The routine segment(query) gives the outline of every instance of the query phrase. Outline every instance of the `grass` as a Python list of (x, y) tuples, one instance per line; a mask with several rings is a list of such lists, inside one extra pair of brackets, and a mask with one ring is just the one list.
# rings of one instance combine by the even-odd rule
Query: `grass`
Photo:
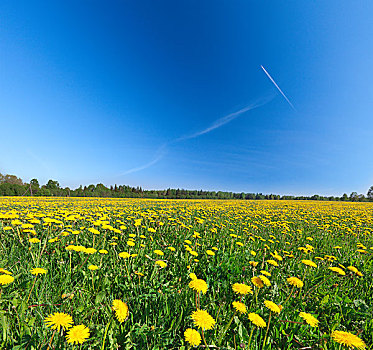
[[(1, 286), (0, 309), (0, 349), (47, 349), (54, 331), (45, 325), (44, 319), (57, 311), (72, 315), (75, 325), (83, 324), (90, 329), (90, 337), (75, 348), (90, 349), (188, 349), (189, 345), (184, 338), (185, 329), (197, 329), (190, 316), (196, 309), (196, 292), (189, 287), (191, 272), (208, 283), (208, 292), (197, 295), (202, 309), (207, 311), (216, 321), (215, 328), (203, 331), (207, 344), (222, 349), (292, 349), (301, 348), (322, 349), (339, 349), (340, 345), (329, 337), (334, 330), (346, 331), (358, 335), (371, 349), (373, 342), (372, 274), (373, 270), (373, 205), (368, 203), (351, 203), (283, 201), (207, 201), (137, 200), (1, 197), (0, 202), (0, 266), (13, 274), (14, 282)], [(271, 311), (263, 305), (266, 299), (284, 307), (279, 314), (272, 313), (265, 344), (264, 340), (267, 329), (255, 327), (245, 314), (235, 313), (232, 302), (242, 300), (248, 311), (257, 313), (268, 323)], [(120, 324), (111, 308), (113, 299), (120, 299), (129, 306), (128, 319)], [(72, 349), (73, 345), (66, 342), (66, 330), (54, 333), (50, 349)], [(261, 275), (261, 270), (268, 271), (271, 285), (258, 289), (251, 282), (251, 277)], [(245, 283), (253, 289), (253, 294), (239, 296), (232, 291), (233, 283)], [(310, 313), (318, 319), (319, 327), (310, 327), (299, 315), (300, 311)], [(303, 289), (294, 288), (286, 281), (291, 275), (304, 281)], [(35, 276), (30, 271), (36, 267), (46, 268), (47, 274)], [(339, 267), (346, 273), (342, 276), (332, 271), (328, 267)], [(316, 268), (303, 264), (304, 258), (316, 262)], [(128, 252), (132, 257), (121, 258), (119, 252)], [(163, 261), (168, 265), (162, 269), (155, 261)], [(39, 238), (39, 243), (29, 243), (30, 238)], [(94, 272), (88, 268), (91, 264), (99, 266)], [(349, 270), (353, 265), (363, 276)], [(278, 267), (267, 261), (276, 260)], [(103, 248), (108, 254), (99, 253)], [(158, 249), (165, 255), (157, 255)], [(216, 253), (209, 256), (206, 251)]]

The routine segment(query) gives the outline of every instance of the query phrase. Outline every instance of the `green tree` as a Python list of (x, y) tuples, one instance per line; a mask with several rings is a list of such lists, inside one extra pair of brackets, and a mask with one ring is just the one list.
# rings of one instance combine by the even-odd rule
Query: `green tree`
[(373, 200), (373, 186), (371, 186), (368, 191), (367, 193), (367, 197), (369, 200)]
[(37, 179), (33, 178), (35, 179), (30, 180), (30, 185), (34, 188), (40, 188), (40, 185)]

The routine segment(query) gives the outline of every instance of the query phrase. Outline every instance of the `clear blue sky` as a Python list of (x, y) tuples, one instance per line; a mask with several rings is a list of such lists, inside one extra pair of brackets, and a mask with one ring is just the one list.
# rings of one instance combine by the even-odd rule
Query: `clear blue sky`
[[(366, 193), (373, 180), (373, 20), (373, 2), (369, 1), (216, 1), (41, 1), (37, 2), (2, 0), (0, 7), (0, 172), (15, 174), (27, 181), (36, 176), (42, 184), (51, 178), (59, 181), (61, 185), (73, 187), (92, 183), (140, 185), (147, 189), (178, 188), (292, 194), (312, 194), (339, 195), (352, 192)], [(262, 70), (261, 65), (265, 67), (295, 107), (296, 111), (288, 104)], [(231, 114), (258, 103), (260, 107), (239, 114)]]

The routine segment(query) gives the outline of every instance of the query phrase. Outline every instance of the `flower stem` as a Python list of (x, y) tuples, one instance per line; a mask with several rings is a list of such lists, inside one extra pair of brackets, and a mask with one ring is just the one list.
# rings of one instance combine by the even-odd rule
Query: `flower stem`
[(56, 332), (56, 328), (53, 333), (47, 348), (47, 350), (49, 350), (50, 347), (52, 343), (54, 336)]
[(112, 318), (111, 318), (108, 323), (105, 330), (103, 341), (102, 345), (101, 350), (104, 350), (105, 346), (105, 342), (107, 335), (110, 324), (112, 320)]
[(250, 346), (253, 333), (254, 329), (254, 326), (251, 331), (249, 339), (247, 348), (250, 349)]
[(268, 323), (264, 339), (263, 343), (262, 350), (264, 350), (266, 343), (268, 333), (271, 319), (272, 312), (270, 310), (269, 320), (268, 318)]
[(230, 326), (236, 314), (236, 311), (235, 311), (232, 317), (224, 329), (223, 332), (220, 337), (218, 341), (218, 346), (220, 346), (224, 337)]
[(207, 350), (208, 348), (208, 346), (205, 339), (204, 334), (204, 332), (202, 328), (201, 330), (202, 336), (204, 343), (206, 347)]
[(288, 301), (292, 294), (294, 290), (294, 286), (293, 286), (289, 295), (286, 299), (282, 304), (284, 304)]
[(35, 285), (35, 284), (37, 277), (35, 277), (33, 284), (28, 297), (26, 303), (27, 305), (28, 303), (28, 302), (30, 298), (32, 292)]

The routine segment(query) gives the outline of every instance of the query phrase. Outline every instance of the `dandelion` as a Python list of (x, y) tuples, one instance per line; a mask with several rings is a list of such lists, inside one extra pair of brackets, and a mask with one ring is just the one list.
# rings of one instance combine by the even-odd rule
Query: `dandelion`
[(90, 335), (90, 333), (89, 328), (83, 325), (78, 325), (73, 327), (67, 332), (66, 339), (68, 343), (77, 344), (81, 344), (85, 342)]
[(244, 295), (249, 294), (247, 293), (253, 294), (252, 288), (251, 287), (246, 285), (247, 284), (237, 283), (236, 283), (232, 285), (232, 287), (233, 291), (238, 294)]
[(264, 275), (264, 276), (271, 277), (271, 273), (270, 273), (265, 270), (261, 270), (260, 273)]
[(108, 251), (104, 249), (102, 249), (98, 251), (100, 252), (98, 253), (103, 254), (108, 254)]
[(0, 268), (0, 273), (7, 274), (7, 275), (11, 275), (13, 273), (3, 268)]
[(202, 292), (204, 294), (206, 294), (208, 288), (207, 284), (204, 280), (200, 279), (196, 278), (198, 279), (191, 279), (193, 280), (189, 283), (189, 287), (199, 293), (200, 292)]
[(251, 278), (251, 280), (255, 287), (260, 288), (264, 287), (264, 284), (261, 278), (256, 276), (255, 276)]
[(33, 237), (35, 238), (30, 238), (29, 241), (31, 243), (39, 243), (40, 241), (40, 239)]
[(112, 308), (115, 313), (116, 317), (120, 323), (123, 323), (127, 318), (129, 313), (128, 310), (128, 305), (122, 301), (118, 299), (114, 299), (112, 304)]
[(340, 344), (349, 348), (364, 349), (367, 347), (364, 341), (362, 340), (357, 336), (351, 333), (342, 331), (333, 331), (331, 335), (332, 339), (339, 344)]
[(132, 257), (130, 256), (132, 255), (127, 252), (122, 252), (118, 254), (119, 256), (120, 257), (126, 259), (130, 257)]
[(267, 260), (267, 263), (273, 266), (278, 267), (279, 266), (277, 262), (278, 261), (272, 260)]
[(317, 268), (317, 266), (313, 261), (309, 260), (301, 260), (302, 263), (308, 266), (312, 267)]
[(154, 253), (160, 256), (163, 256), (165, 254), (160, 250), (154, 250)]
[(13, 282), (14, 281), (14, 277), (10, 275), (4, 274), (5, 275), (0, 275), (0, 284), (3, 285), (7, 285)]
[(206, 254), (210, 256), (214, 256), (215, 254), (216, 253), (211, 250), (206, 250)]
[(248, 316), (249, 320), (256, 326), (260, 328), (264, 328), (266, 326), (266, 322), (264, 321), (262, 317), (255, 313), (249, 313)]
[(84, 254), (85, 253), (90, 255), (93, 254), (97, 252), (97, 250), (93, 248), (87, 248), (84, 250)]
[(302, 288), (304, 284), (301, 280), (296, 277), (289, 277), (288, 279), (287, 277), (287, 282), (294, 287), (301, 288)]
[(210, 316), (208, 312), (204, 310), (198, 309), (198, 310), (193, 312), (191, 316), (192, 320), (193, 320), (195, 325), (203, 330), (212, 330), (216, 322), (212, 316)]
[(336, 267), (329, 267), (328, 269), (332, 271), (337, 273), (342, 276), (346, 275), (345, 271), (340, 268)]
[(135, 246), (135, 242), (131, 240), (128, 240), (127, 243), (128, 246)]
[(49, 327), (58, 331), (62, 328), (64, 330), (71, 328), (74, 322), (71, 316), (65, 313), (55, 312), (57, 313), (52, 314), (45, 318), (44, 322), (46, 323), (47, 327)]
[(245, 304), (242, 304), (244, 303), (238, 301), (234, 301), (233, 303), (232, 301), (232, 304), (236, 311), (241, 312), (239, 313), (245, 314), (247, 312), (247, 308), (246, 308)]
[(36, 276), (40, 275), (41, 274), (46, 274), (47, 272), (47, 270), (43, 268), (33, 268), (31, 271), (32, 274)]
[(191, 273), (189, 274), (189, 278), (191, 278), (193, 280), (197, 279), (197, 275), (196, 277), (195, 273)]
[(253, 267), (257, 267), (258, 263), (258, 262), (253, 261), (249, 261), (249, 264)]
[(162, 268), (163, 268), (167, 267), (167, 263), (161, 260), (159, 260), (155, 262), (155, 265), (157, 265), (161, 267)]
[(201, 341), (201, 337), (198, 331), (195, 330), (191, 328), (188, 328), (184, 333), (185, 340), (192, 346), (196, 346), (200, 345)]
[(270, 281), (266, 276), (260, 275), (259, 277), (266, 286), (271, 286), (271, 282)]
[(310, 325), (312, 327), (318, 327), (318, 324), (319, 322), (315, 317), (308, 313), (302, 312), (301, 313), (300, 311), (299, 316), (304, 319), (306, 323)]
[(279, 306), (273, 302), (268, 300), (265, 300), (264, 303), (267, 308), (271, 311), (276, 313), (280, 313), (281, 310)]

